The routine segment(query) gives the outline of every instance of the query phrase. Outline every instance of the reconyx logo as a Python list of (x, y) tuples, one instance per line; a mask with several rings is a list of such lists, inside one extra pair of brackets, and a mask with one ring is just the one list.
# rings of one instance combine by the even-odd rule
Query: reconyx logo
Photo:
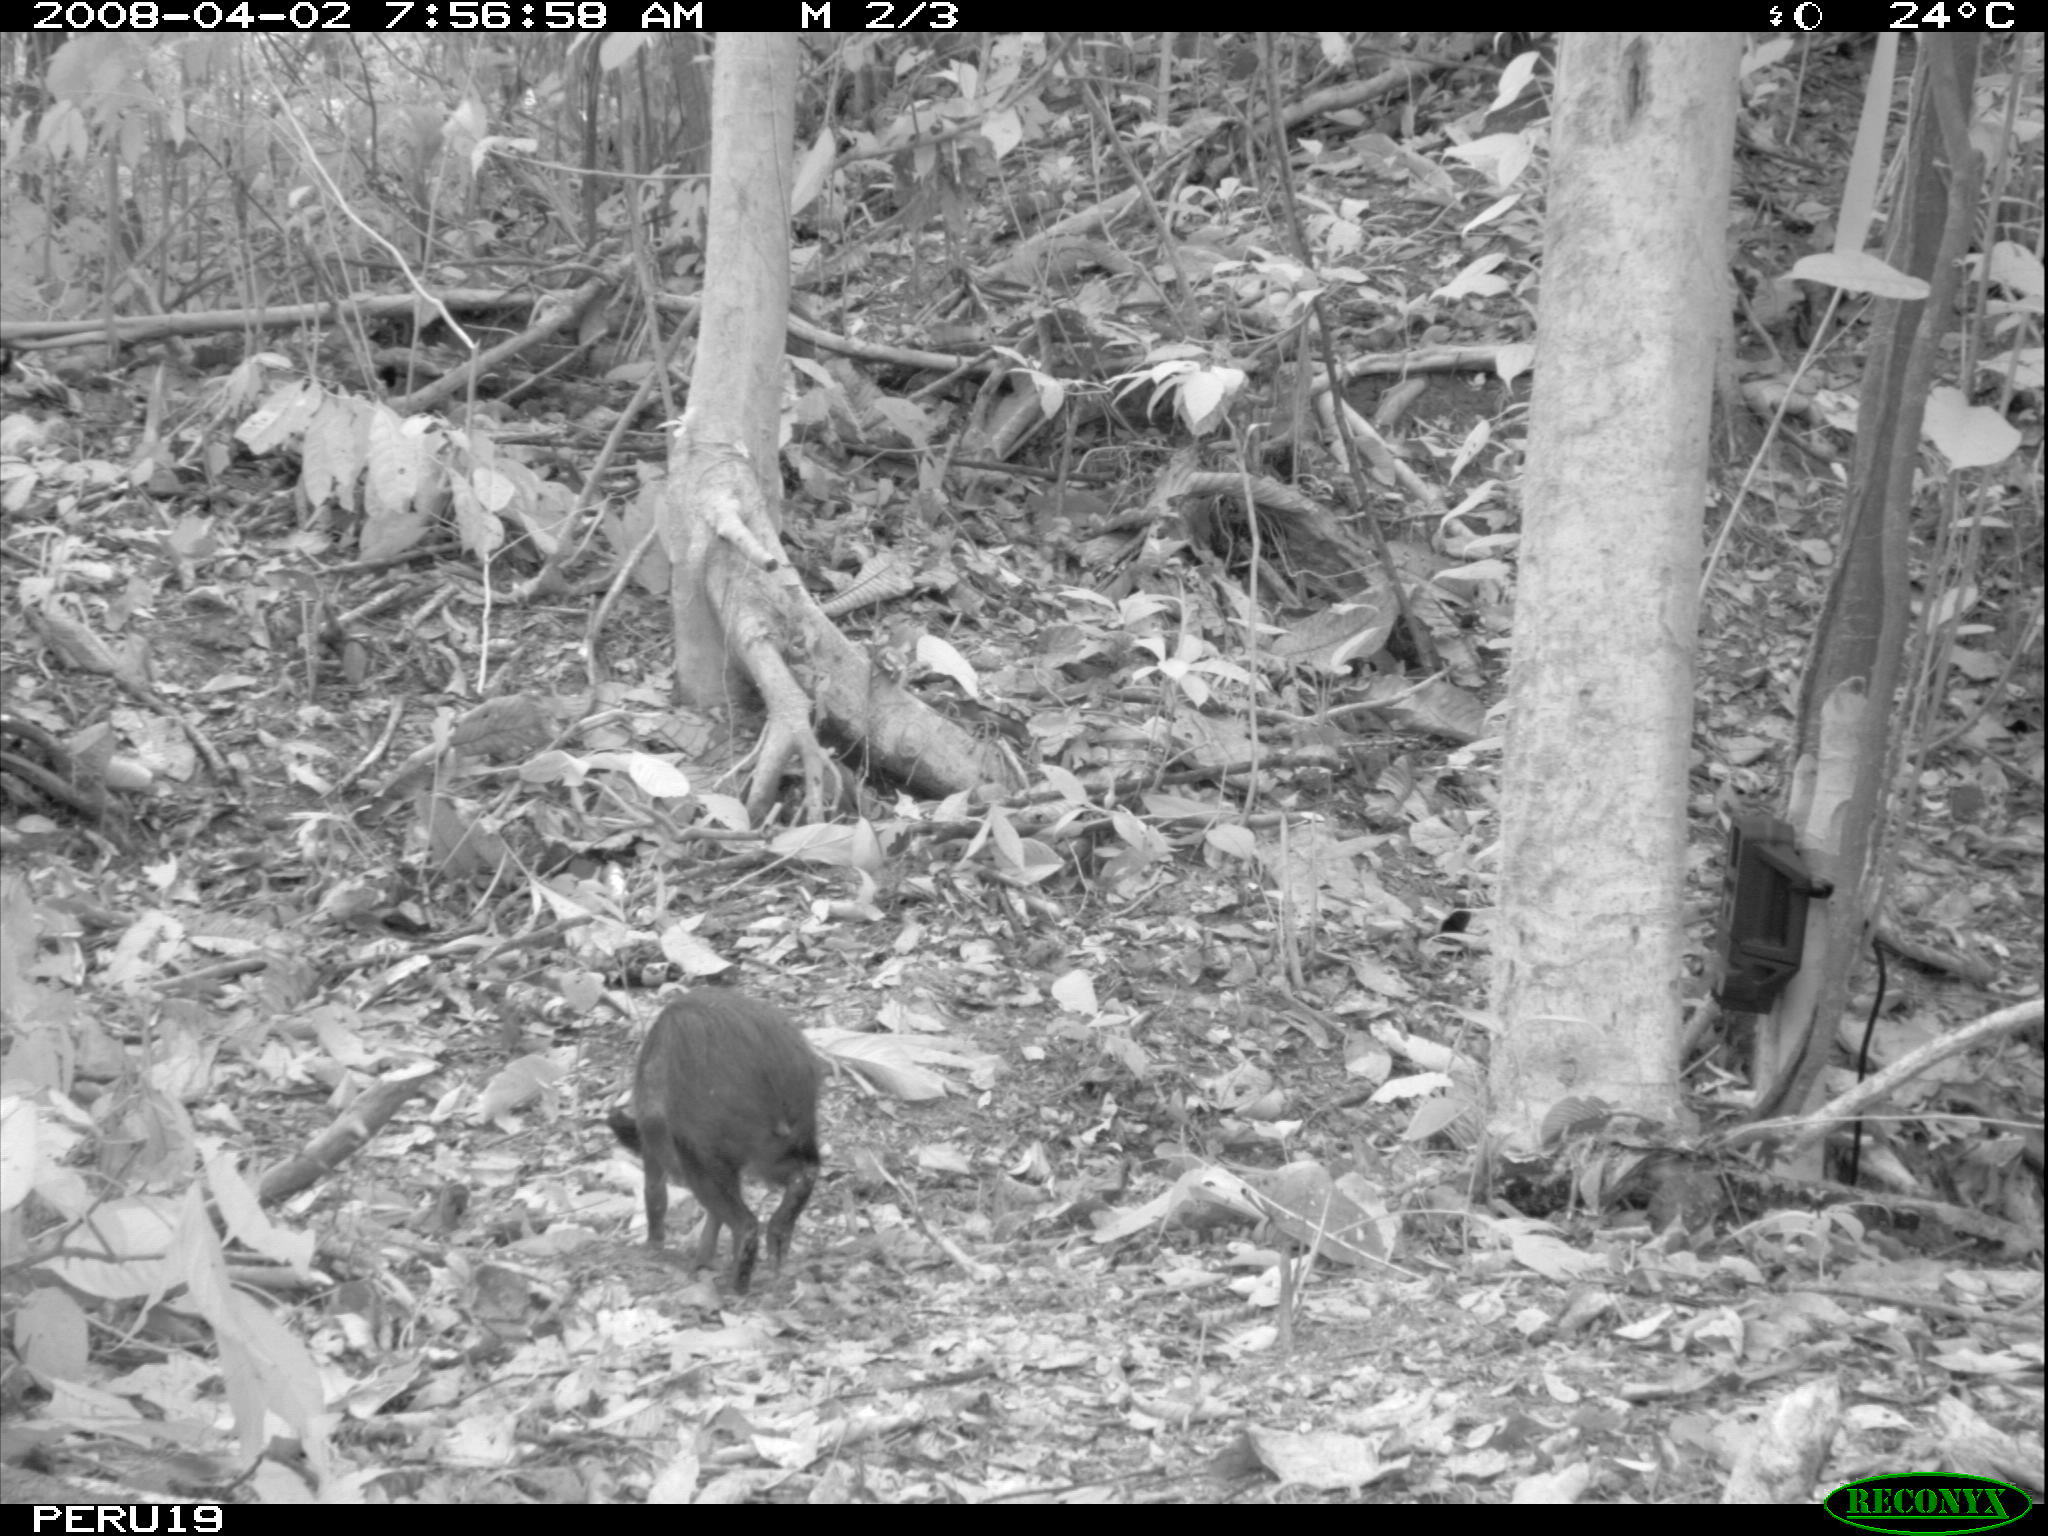
[(2031, 1504), (2028, 1494), (2011, 1485), (1963, 1474), (1922, 1473), (1872, 1477), (1840, 1486), (1827, 1496), (1823, 1506), (1841, 1522), (1872, 1532), (1950, 1535), (1996, 1529), (2028, 1514)]

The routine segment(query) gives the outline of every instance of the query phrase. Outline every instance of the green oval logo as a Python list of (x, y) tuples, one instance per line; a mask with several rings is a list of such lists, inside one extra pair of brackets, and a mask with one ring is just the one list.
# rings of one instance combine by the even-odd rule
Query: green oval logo
[(1986, 1478), (1953, 1473), (1919, 1473), (1871, 1477), (1842, 1485), (1828, 1495), (1823, 1506), (1841, 1522), (1872, 1532), (1951, 1535), (1995, 1529), (2024, 1517), (2032, 1509), (2030, 1497), (2019, 1488)]

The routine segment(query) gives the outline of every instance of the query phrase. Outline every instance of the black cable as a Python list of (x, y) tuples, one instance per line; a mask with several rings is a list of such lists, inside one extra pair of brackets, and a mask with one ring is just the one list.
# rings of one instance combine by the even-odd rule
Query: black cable
[[(1855, 1080), (1860, 1084), (1866, 1074), (1869, 1047), (1886, 992), (1887, 972), (1883, 941), (1873, 931), (1871, 945), (1877, 963), (1878, 979), (1876, 994), (1859, 1049)], [(1845, 1182), (1852, 1187), (1856, 1185), (1860, 1169), (1860, 1150), (1862, 1134), (1862, 1121), (1860, 1117), (1854, 1123), (1851, 1155)]]

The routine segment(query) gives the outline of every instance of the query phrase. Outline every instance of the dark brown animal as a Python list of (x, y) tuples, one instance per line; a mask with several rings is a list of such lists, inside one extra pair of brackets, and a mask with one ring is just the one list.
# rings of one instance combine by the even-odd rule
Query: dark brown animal
[(820, 1164), (817, 1137), (818, 1062), (795, 1024), (780, 1009), (734, 992), (700, 988), (670, 1001), (657, 1017), (643, 1044), (634, 1076), (631, 1110), (615, 1109), (608, 1122), (621, 1141), (643, 1158), (649, 1246), (662, 1246), (670, 1181), (689, 1188), (707, 1213), (695, 1263), (701, 1268), (713, 1263), (720, 1227), (731, 1228), (734, 1240), (733, 1289), (745, 1294), (757, 1262), (760, 1223), (744, 1199), (741, 1176), (747, 1173), (783, 1188), (782, 1200), (767, 1227), (771, 1266), (778, 1274), (796, 1221), (810, 1197)]

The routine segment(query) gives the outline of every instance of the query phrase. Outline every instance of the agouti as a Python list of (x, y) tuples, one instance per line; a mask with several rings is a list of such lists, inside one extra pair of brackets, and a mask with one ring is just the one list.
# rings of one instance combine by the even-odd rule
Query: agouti
[(810, 1196), (820, 1163), (816, 1131), (819, 1065), (795, 1023), (771, 1005), (722, 989), (698, 989), (670, 1001), (654, 1022), (640, 1051), (629, 1112), (618, 1108), (608, 1118), (612, 1130), (643, 1161), (648, 1243), (662, 1246), (670, 1181), (689, 1187), (703, 1206), (707, 1217), (698, 1246), (697, 1267), (712, 1265), (721, 1225), (734, 1233), (733, 1289), (745, 1295), (756, 1265), (760, 1224), (742, 1195), (743, 1172), (783, 1187), (784, 1194), (768, 1228), (771, 1267), (779, 1273), (794, 1225)]

